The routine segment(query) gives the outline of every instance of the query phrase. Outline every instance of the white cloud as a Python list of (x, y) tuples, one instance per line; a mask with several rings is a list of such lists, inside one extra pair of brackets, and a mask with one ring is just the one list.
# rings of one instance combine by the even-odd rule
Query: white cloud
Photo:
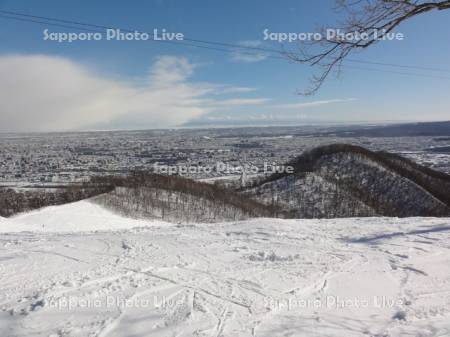
[(113, 79), (100, 74), (86, 66), (67, 58), (43, 55), (7, 55), (0, 57), (0, 131), (39, 131), (128, 128), (152, 128), (178, 126), (207, 117), (213, 113), (222, 112), (231, 113), (255, 107), (266, 110), (280, 109), (293, 110), (333, 103), (354, 101), (354, 98), (325, 100), (301, 103), (274, 105), (269, 98), (229, 96), (255, 92), (256, 88), (233, 86), (216, 83), (204, 83), (194, 82), (191, 78), (197, 68), (184, 57), (162, 56), (156, 59), (145, 76), (137, 80)]
[(213, 116), (206, 118), (207, 120), (214, 121), (224, 121), (222, 120), (231, 121), (271, 121), (277, 119), (274, 115), (270, 114), (255, 114), (257, 115), (252, 114), (254, 115), (238, 116), (228, 116), (230, 115), (222, 116)]
[(273, 106), (275, 107), (285, 109), (290, 109), (294, 110), (323, 105), (335, 103), (346, 102), (354, 101), (357, 99), (355, 98), (348, 98), (344, 99), (337, 99), (321, 100), (309, 102), (296, 103), (288, 104), (284, 104)]
[[(0, 131), (33, 131), (66, 130), (116, 127), (151, 128), (181, 125), (191, 119), (200, 117), (214, 110), (215, 106), (232, 105), (239, 105), (239, 101), (211, 99), (209, 94), (219, 94), (226, 89), (230, 92), (250, 92), (252, 88), (227, 87), (219, 84), (197, 83), (190, 80), (195, 68), (186, 58), (170, 56), (159, 57), (152, 66), (145, 78), (135, 82), (107, 78), (85, 66), (66, 58), (42, 55), (7, 55), (0, 58)], [(242, 100), (240, 104), (251, 104), (251, 101)]]
[(247, 87), (235, 87), (231, 86), (229, 87), (224, 87), (220, 90), (217, 90), (217, 94), (221, 94), (238, 93), (246, 93), (253, 92), (257, 90), (257, 88)]
[(234, 99), (229, 99), (220, 101), (215, 103), (216, 106), (242, 106), (257, 105), (261, 105), (266, 103), (270, 101), (270, 99), (266, 98), (238, 98)]
[[(233, 52), (231, 56), (231, 60), (238, 62), (251, 63), (263, 61), (267, 58), (267, 54), (257, 51), (259, 50), (247, 49), (240, 49)], [(246, 47), (250, 47), (257, 48), (261, 46), (261, 41), (257, 40), (248, 40), (239, 42), (239, 45)]]
[(79, 129), (109, 124), (117, 120), (133, 120), (134, 124), (143, 123), (147, 126), (171, 124), (184, 121), (188, 118), (196, 117), (205, 112), (196, 105), (203, 95), (210, 90), (207, 86), (193, 86), (184, 81), (193, 72), (192, 66), (186, 60), (173, 57), (161, 57), (154, 64), (147, 79), (140, 85), (132, 84), (102, 77), (87, 68), (68, 59), (43, 55), (15, 56), (4, 56), (0, 58), (0, 75), (3, 80), (0, 85), (0, 101), (1, 107), (0, 124), (2, 130), (56, 130)]

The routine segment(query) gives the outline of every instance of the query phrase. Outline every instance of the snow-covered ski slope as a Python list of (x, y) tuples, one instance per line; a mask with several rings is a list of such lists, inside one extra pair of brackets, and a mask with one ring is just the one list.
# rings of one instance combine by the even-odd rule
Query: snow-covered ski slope
[(60, 206), (52, 206), (14, 217), (10, 219), (0, 218), (0, 233), (28, 231), (39, 232), (77, 232), (90, 231), (113, 230), (128, 229), (136, 227), (153, 226), (162, 224), (162, 222), (153, 221), (151, 222), (121, 217), (109, 211), (98, 205), (88, 201), (81, 201)]
[(44, 209), (10, 219), (0, 219), (0, 337), (28, 336), (53, 337), (68, 336), (135, 337), (160, 336), (268, 336), (340, 336), (450, 336), (450, 219), (424, 218), (393, 219), (382, 218), (324, 220), (292, 220), (258, 219), (234, 223), (191, 225), (172, 224), (123, 218), (84, 200), (77, 203)]

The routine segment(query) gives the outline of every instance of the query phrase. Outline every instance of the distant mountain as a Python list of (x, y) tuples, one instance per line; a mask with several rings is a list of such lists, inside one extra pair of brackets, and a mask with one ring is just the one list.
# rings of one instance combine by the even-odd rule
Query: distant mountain
[(299, 132), (300, 136), (305, 134), (317, 136), (352, 137), (403, 137), (426, 136), (450, 136), (450, 121), (442, 121), (440, 122), (428, 122), (408, 123), (384, 125), (350, 126), (338, 127), (330, 131), (320, 132)]
[(288, 164), (294, 167), (294, 174), (276, 174), (255, 182), (251, 186), (244, 189), (243, 193), (268, 205), (279, 205), (293, 217), (302, 218), (318, 218), (377, 216), (395, 216), (399, 217), (418, 216), (450, 216), (450, 176), (424, 167), (399, 156), (382, 152), (373, 152), (358, 146), (343, 144), (334, 145), (322, 146), (306, 152)]

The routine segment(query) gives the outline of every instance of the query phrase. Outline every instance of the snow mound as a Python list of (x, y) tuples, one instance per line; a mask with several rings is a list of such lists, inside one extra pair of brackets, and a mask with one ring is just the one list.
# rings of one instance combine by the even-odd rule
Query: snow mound
[(137, 227), (143, 227), (167, 225), (167, 223), (159, 221), (142, 220), (127, 218), (117, 214), (87, 200), (77, 202), (58, 206), (52, 206), (16, 216), (10, 219), (0, 218), (0, 232), (4, 233), (9, 232), (21, 232), (25, 231), (36, 232), (79, 232), (129, 229)]
[(280, 256), (273, 252), (268, 253), (264, 251), (260, 251), (256, 254), (252, 254), (248, 257), (250, 261), (256, 261), (261, 262), (265, 261), (276, 262), (288, 261), (292, 261), (295, 259), (299, 258), (299, 255), (297, 254), (293, 256), (292, 255), (284, 256)]

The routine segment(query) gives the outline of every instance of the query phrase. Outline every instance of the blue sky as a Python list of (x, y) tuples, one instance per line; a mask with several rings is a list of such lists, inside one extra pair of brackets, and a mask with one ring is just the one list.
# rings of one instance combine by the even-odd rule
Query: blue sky
[[(450, 80), (346, 68), (339, 78), (331, 77), (316, 95), (308, 97), (299, 96), (296, 92), (306, 88), (313, 69), (283, 60), (266, 58), (253, 63), (237, 55), (172, 44), (132, 41), (83, 41), (64, 43), (43, 40), (43, 29), (47, 28), (52, 32), (77, 31), (0, 18), (0, 69), (3, 85), (2, 130), (32, 130), (171, 127), (183, 125), (268, 124), (331, 122), (444, 120), (450, 117)], [(264, 47), (278, 48), (277, 43), (262, 41), (264, 28), (274, 32), (314, 32), (319, 25), (336, 26), (337, 14), (332, 11), (334, 0), (312, 1), (286, 0), (279, 2), (266, 0), (188, 1), (163, 0), (126, 2), (120, 1), (48, 1), (0, 0), (0, 9), (144, 31), (164, 28), (172, 32), (182, 32), (186, 37), (220, 42), (259, 44)], [(363, 52), (353, 55), (352, 59), (450, 69), (450, 11), (441, 11), (414, 18), (396, 29), (405, 35), (405, 40), (382, 42)], [(433, 72), (356, 64), (350, 65), (367, 68), (429, 74), (450, 77), (450, 71)]]

